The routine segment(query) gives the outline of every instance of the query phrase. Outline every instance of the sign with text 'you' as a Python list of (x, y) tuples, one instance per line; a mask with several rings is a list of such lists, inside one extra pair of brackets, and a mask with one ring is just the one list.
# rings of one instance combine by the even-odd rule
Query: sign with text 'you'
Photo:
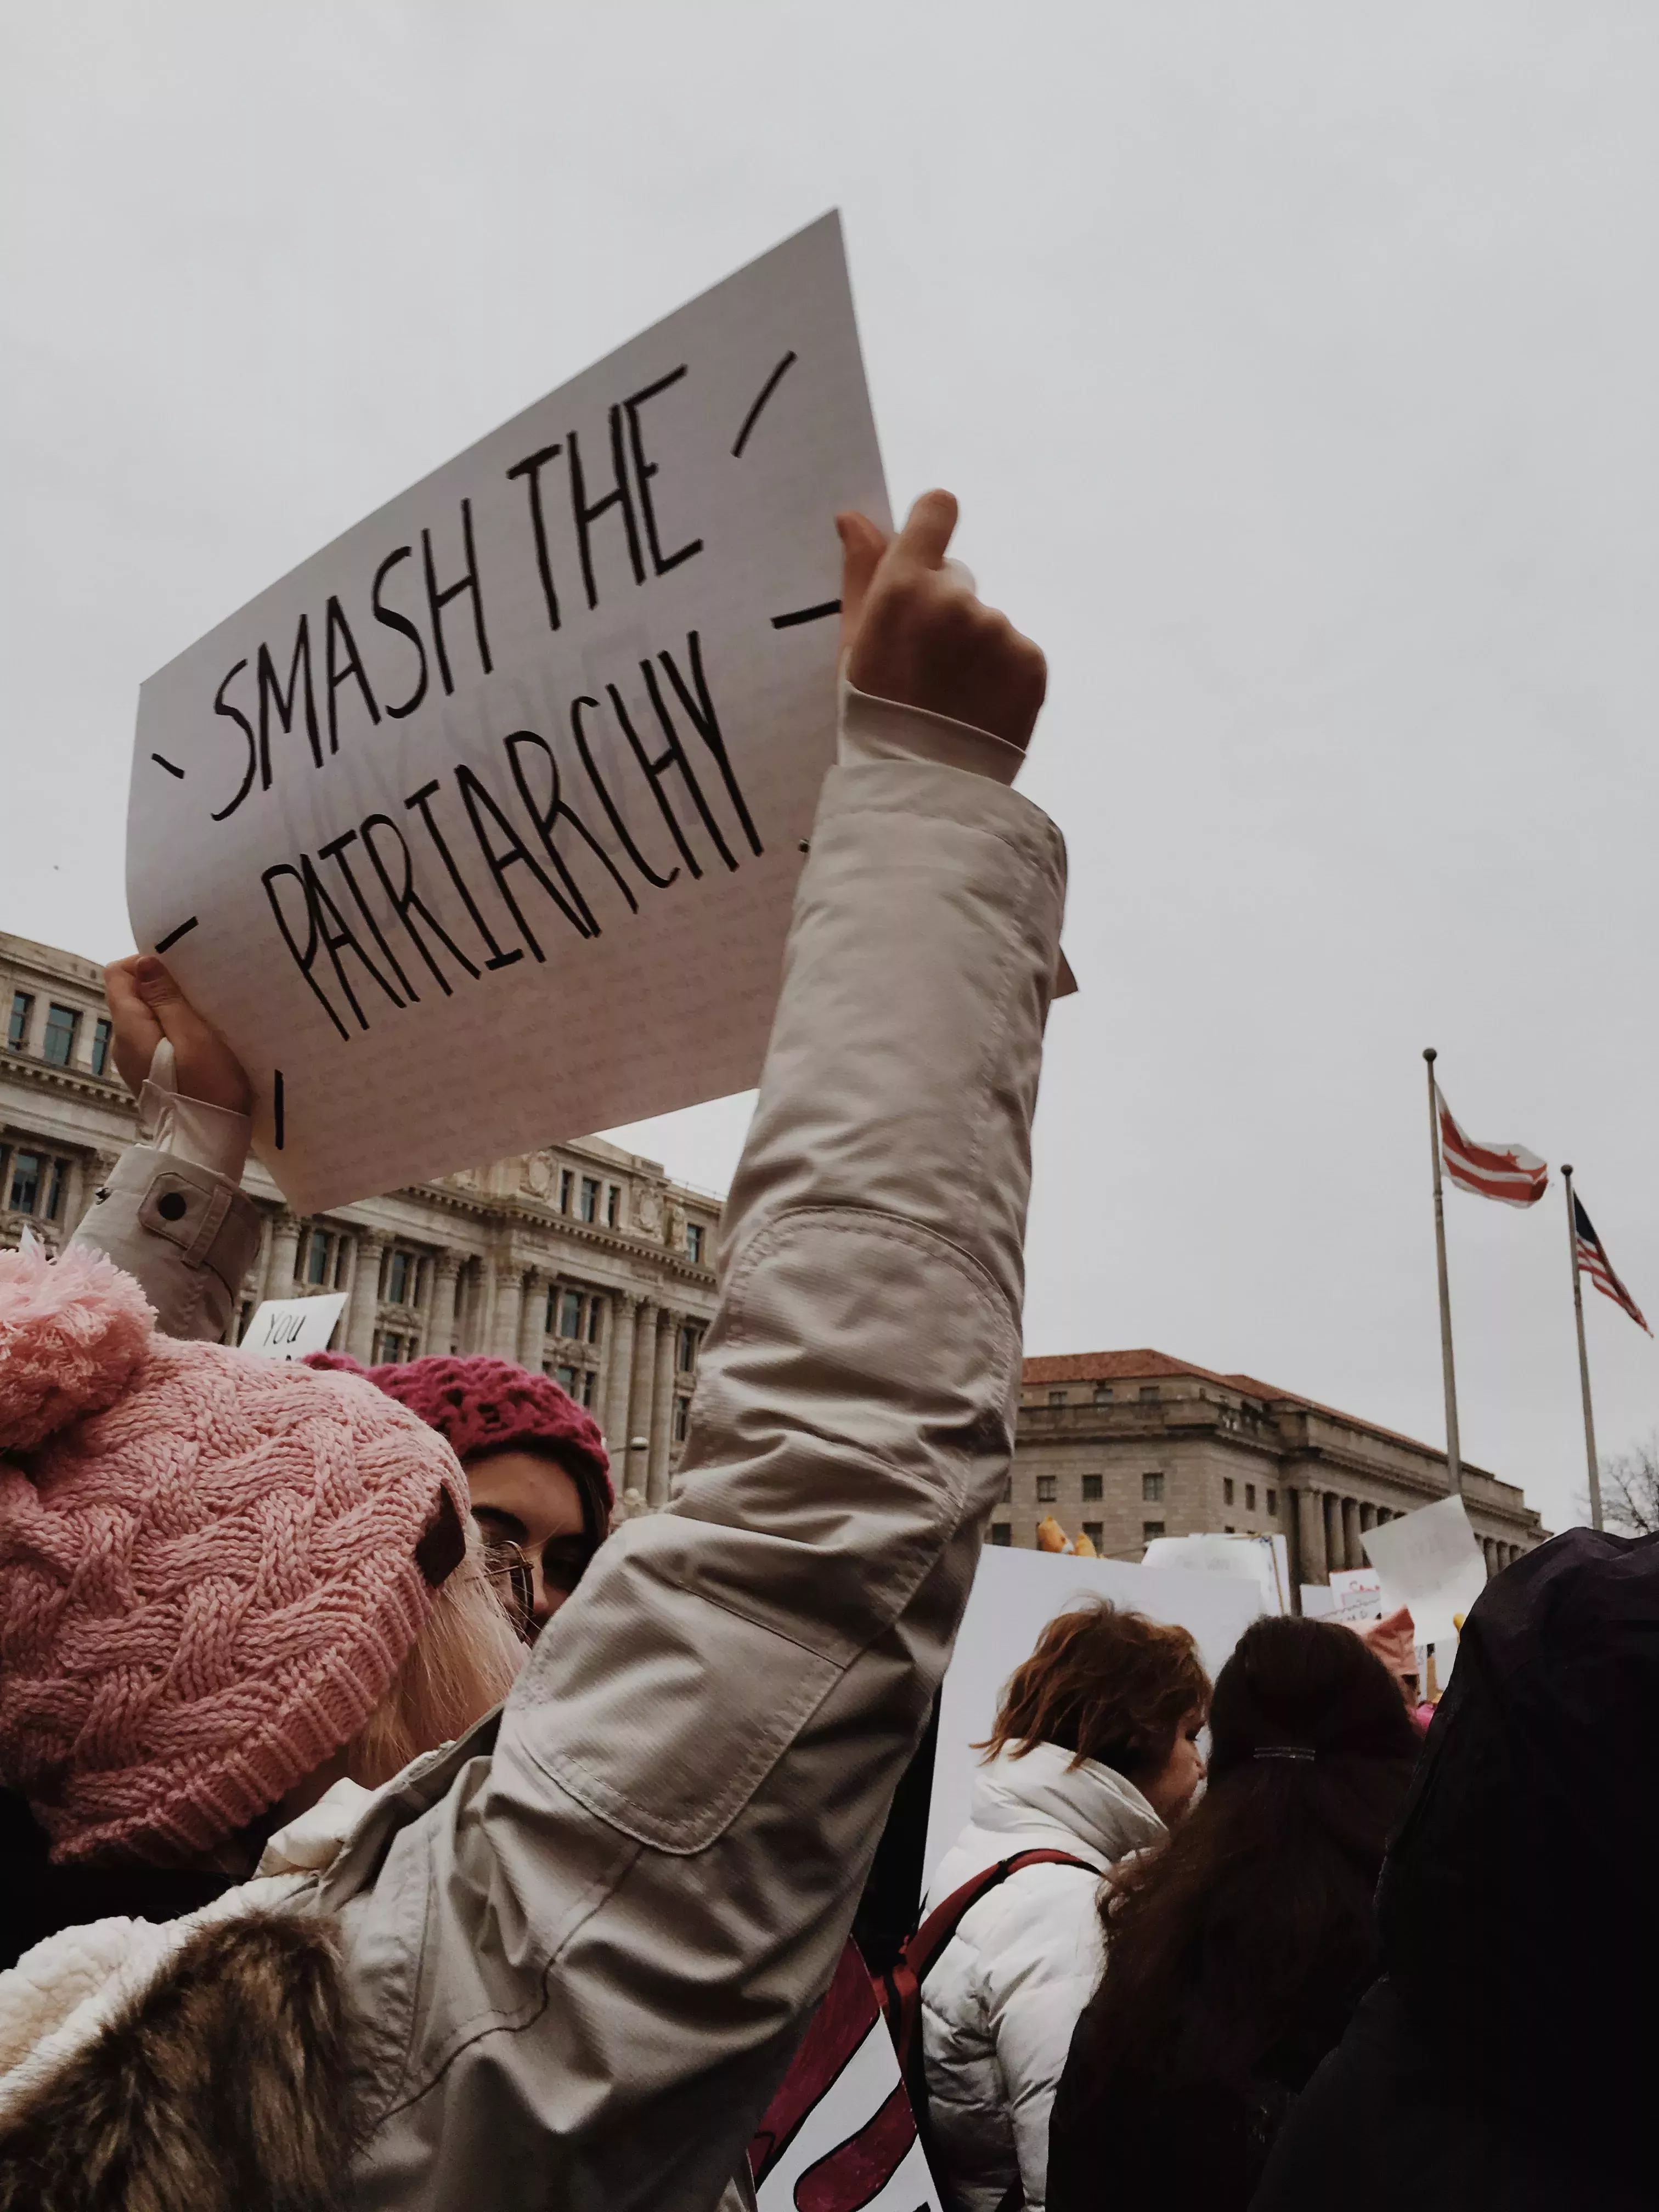
[(657, 325), (356, 526), (153, 677), (142, 689), (130, 805), (127, 893), (136, 942), (160, 951), (246, 1065), (256, 1091), (256, 1146), (292, 1206), (308, 1211), (742, 1089), (757, 1079), (777, 994), (781, 946), (820, 781), (833, 757), (840, 507), (889, 519), (837, 217), (830, 215)]

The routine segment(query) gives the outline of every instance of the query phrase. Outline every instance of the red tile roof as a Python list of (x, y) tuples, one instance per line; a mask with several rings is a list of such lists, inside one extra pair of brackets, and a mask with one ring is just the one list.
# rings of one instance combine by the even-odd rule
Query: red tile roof
[[(1364, 1419), (1242, 1374), (1225, 1374), (1203, 1368), (1151, 1348), (1029, 1357), (1023, 1363), (1023, 1381), (1026, 1384), (1153, 1380), (1166, 1376), (1190, 1376), (1222, 1386), (1266, 1404), (1287, 1404), (1326, 1415), (1364, 1431), (1444, 1461), (1442, 1450)], [(1494, 1481), (1498, 1479), (1465, 1462), (1466, 1471)]]

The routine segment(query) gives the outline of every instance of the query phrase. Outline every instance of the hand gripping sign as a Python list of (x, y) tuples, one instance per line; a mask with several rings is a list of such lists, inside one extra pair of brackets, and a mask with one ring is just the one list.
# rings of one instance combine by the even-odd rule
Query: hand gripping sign
[(820, 782), (833, 757), (840, 507), (889, 519), (837, 217), (831, 214), (654, 326), (349, 531), (153, 677), (142, 689), (130, 803), (127, 891), (136, 942), (165, 955), (191, 999), (237, 1051), (255, 1088), (255, 1144), (290, 1204), (307, 1212), (744, 1088), (757, 1079), (778, 990), (781, 947)]

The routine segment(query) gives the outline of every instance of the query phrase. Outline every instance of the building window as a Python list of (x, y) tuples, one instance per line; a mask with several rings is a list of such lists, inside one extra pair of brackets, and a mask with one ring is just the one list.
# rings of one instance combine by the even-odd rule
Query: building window
[(1224, 1504), (1230, 1506), (1235, 1503), (1235, 1480), (1227, 1476), (1224, 1480)]
[(1164, 1537), (1165, 1532), (1165, 1522), (1161, 1520), (1143, 1520), (1142, 1529), (1143, 1543)]
[(614, 1228), (619, 1224), (621, 1192), (619, 1187), (612, 1185), (607, 1187), (605, 1203), (605, 1220), (608, 1226)]
[(112, 1035), (112, 1024), (108, 1018), (100, 1017), (96, 1020), (91, 1054), (92, 1072), (101, 1076), (106, 1072)]
[(690, 1398), (678, 1395), (674, 1400), (672, 1420), (672, 1438), (677, 1443), (684, 1442), (688, 1434), (689, 1424)]
[(582, 1376), (581, 1403), (590, 1410), (593, 1406), (598, 1387), (598, 1372), (594, 1369), (585, 1370)]
[(1269, 1487), (1266, 1493), (1266, 1510), (1269, 1516), (1277, 1517), (1279, 1510), (1278, 1502), (1278, 1493), (1276, 1488)]
[(601, 1297), (594, 1296), (589, 1298), (586, 1335), (586, 1340), (590, 1345), (597, 1345), (600, 1342), (602, 1316), (605, 1303)]
[(558, 1198), (558, 1211), (568, 1215), (570, 1210), (574, 1182), (574, 1173), (568, 1170), (561, 1170), (559, 1178)]
[(574, 1290), (566, 1289), (560, 1295), (556, 1334), (563, 1340), (580, 1341), (581, 1334), (582, 1299), (580, 1293)]
[(1057, 1476), (1048, 1474), (1036, 1477), (1036, 1494), (1037, 1504), (1054, 1504), (1057, 1499)]
[(314, 1228), (310, 1231), (305, 1279), (310, 1285), (320, 1287), (327, 1283), (331, 1239), (327, 1233)]
[(577, 1370), (572, 1365), (562, 1364), (556, 1367), (554, 1370), (555, 1379), (566, 1392), (574, 1397), (576, 1391)]
[(1082, 1524), (1082, 1534), (1098, 1551), (1103, 1542), (1103, 1524), (1100, 1522), (1085, 1521)]
[(700, 1334), (694, 1324), (680, 1328), (678, 1339), (677, 1365), (679, 1371), (687, 1374), (695, 1370)]
[(396, 1304), (408, 1304), (415, 1303), (419, 1262), (416, 1255), (395, 1248), (390, 1255), (387, 1274), (386, 1301)]
[(1082, 1478), (1081, 1487), (1081, 1496), (1084, 1503), (1101, 1500), (1103, 1495), (1103, 1477), (1099, 1474), (1085, 1474)]
[(1146, 1384), (1139, 1387), (1138, 1395), (1140, 1401), (1151, 1403), (1158, 1402), (1160, 1396), (1159, 1386), (1156, 1384)]
[(1067, 1393), (1064, 1389), (1050, 1389), (1048, 1393), (1048, 1403), (1051, 1407), (1064, 1406), (1067, 1401)]
[(1233, 1524), (1224, 1524), (1223, 1533), (1231, 1534), (1237, 1533)]
[(73, 1055), (80, 1018), (77, 1011), (53, 1002), (49, 1004), (43, 1042), (44, 1058), (52, 1064), (61, 1066), (69, 1066)]
[(8, 1041), (9, 1048), (21, 1051), (27, 1038), (33, 1001), (31, 994), (19, 991), (14, 993), (9, 1021)]
[(998, 1502), (1001, 1504), (1011, 1504), (1012, 1500), (1012, 1478), (1011, 1474), (1006, 1479)]
[(1097, 1405), (1109, 1403), (1112, 1401), (1113, 1394), (1111, 1387), (1107, 1384), (1097, 1383), (1093, 1392), (1093, 1401)]
[(45, 1210), (46, 1218), (55, 1221), (60, 1218), (66, 1170), (64, 1163), (60, 1159), (54, 1159), (52, 1163), (47, 1200)]
[(1256, 1486), (1252, 1483), (1247, 1483), (1245, 1492), (1245, 1504), (1248, 1511), (1254, 1512), (1256, 1509)]
[(579, 1218), (584, 1223), (592, 1224), (597, 1221), (600, 1188), (599, 1180), (583, 1176), (580, 1184)]
[(1148, 1472), (1142, 1474), (1142, 1503), (1163, 1503), (1164, 1499), (1164, 1475), (1160, 1472)]
[(398, 1332), (386, 1331), (380, 1334), (376, 1344), (375, 1358), (379, 1364), (401, 1364), (412, 1356), (414, 1339)]
[(34, 1216), (40, 1197), (46, 1166), (44, 1157), (33, 1152), (18, 1151), (14, 1156), (8, 1204), (12, 1212)]
[(993, 1522), (990, 1531), (990, 1541), (994, 1545), (1007, 1547), (1012, 1545), (1012, 1529), (1010, 1522)]
[(705, 1243), (705, 1231), (703, 1225), (696, 1223), (689, 1223), (686, 1231), (688, 1255), (693, 1264), (700, 1266), (703, 1263)]

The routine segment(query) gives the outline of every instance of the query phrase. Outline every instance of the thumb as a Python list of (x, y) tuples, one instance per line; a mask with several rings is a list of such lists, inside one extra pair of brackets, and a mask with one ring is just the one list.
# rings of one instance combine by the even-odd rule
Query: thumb
[(841, 647), (843, 656), (850, 650), (858, 632), (870, 586), (887, 548), (888, 539), (877, 525), (861, 513), (851, 511), (837, 515), (835, 524), (843, 548), (841, 629)]

